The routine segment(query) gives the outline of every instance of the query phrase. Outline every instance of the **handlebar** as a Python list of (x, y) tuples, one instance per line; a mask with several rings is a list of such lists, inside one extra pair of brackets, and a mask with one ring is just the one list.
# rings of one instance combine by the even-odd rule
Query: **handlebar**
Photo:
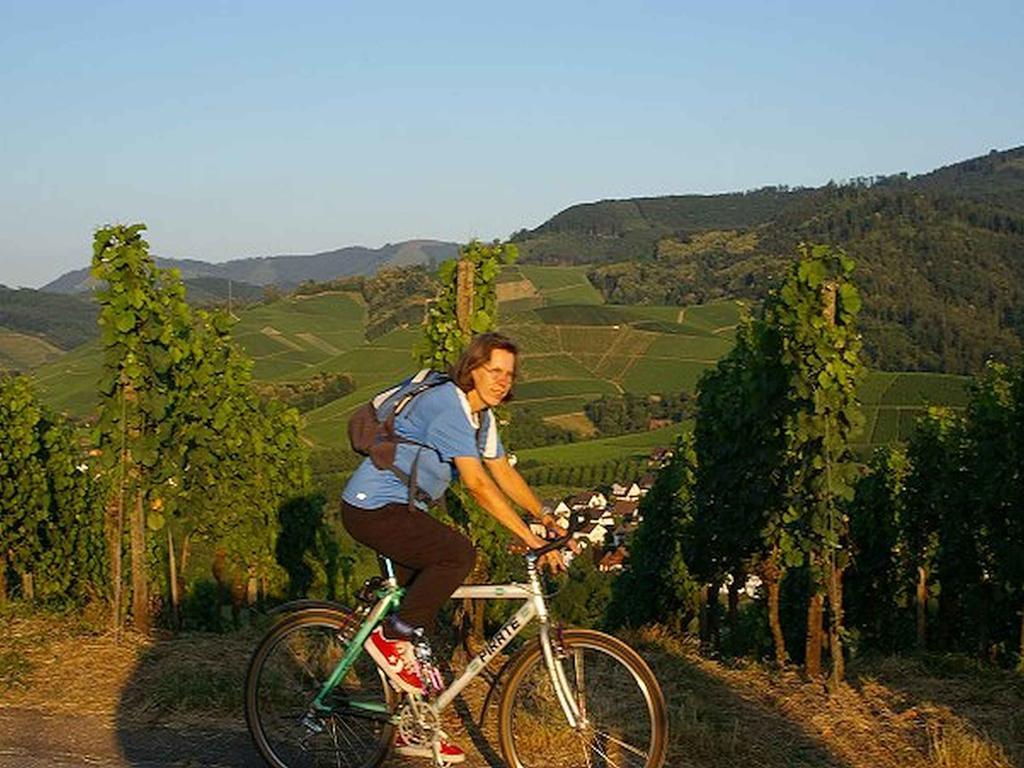
[(549, 552), (563, 548), (573, 538), (574, 534), (578, 531), (589, 521), (589, 516), (584, 512), (576, 511), (571, 514), (566, 534), (549, 541), (542, 547), (528, 549), (528, 556), (538, 559)]

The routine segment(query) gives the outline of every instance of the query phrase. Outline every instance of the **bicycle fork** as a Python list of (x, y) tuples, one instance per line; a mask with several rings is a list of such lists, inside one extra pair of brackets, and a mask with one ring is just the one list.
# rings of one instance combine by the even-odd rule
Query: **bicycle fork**
[[(560, 659), (556, 658), (552, 642), (550, 617), (544, 597), (535, 557), (527, 556), (527, 572), (534, 595), (534, 605), (540, 625), (540, 642), (545, 665), (556, 693), (557, 698), (569, 725), (576, 730), (581, 730), (585, 724), (585, 719), (582, 715)], [(580, 690), (577, 695), (583, 695)]]
[[(581, 730), (585, 725), (585, 717), (577, 697), (582, 695), (582, 690), (578, 690), (576, 696), (573, 695), (573, 689), (568, 680), (561, 659), (557, 658), (551, 639), (550, 625), (545, 616), (540, 622), (540, 639), (543, 658), (557, 698), (569, 725), (576, 730)], [(576, 676), (578, 685), (582, 683), (582, 671), (578, 670)]]

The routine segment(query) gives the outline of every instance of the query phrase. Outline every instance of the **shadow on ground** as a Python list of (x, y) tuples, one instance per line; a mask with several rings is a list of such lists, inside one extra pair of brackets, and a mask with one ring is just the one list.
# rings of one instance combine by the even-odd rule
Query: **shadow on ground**
[(848, 682), (860, 692), (881, 684), (892, 691), (909, 710), (933, 721), (932, 733), (949, 741), (948, 750), (955, 750), (958, 742), (973, 742), (975, 752), (991, 750), (993, 761), (1024, 767), (1024, 677), (1011, 671), (998, 669), (962, 655), (928, 655), (869, 657), (852, 662), (848, 671)]
[(260, 634), (255, 629), (247, 629), (227, 634), (185, 633), (156, 642), (142, 651), (132, 675), (123, 689), (116, 716), (118, 747), (129, 766), (195, 766), (259, 768), (265, 765), (253, 746), (245, 726), (242, 702), (245, 670), (249, 655)]
[(690, 659), (657, 643), (637, 642), (631, 636), (631, 641), (651, 665), (662, 686), (669, 707), (670, 721), (670, 748), (666, 765), (675, 768), (840, 768), (852, 768), (853, 764), (832, 753), (824, 743), (801, 722), (777, 706), (740, 692)]

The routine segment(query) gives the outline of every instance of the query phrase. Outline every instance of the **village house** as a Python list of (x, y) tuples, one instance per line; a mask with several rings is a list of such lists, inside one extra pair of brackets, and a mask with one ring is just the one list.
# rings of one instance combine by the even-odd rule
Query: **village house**
[(608, 529), (602, 524), (595, 522), (591, 522), (575, 533), (574, 537), (582, 547), (586, 547), (603, 546), (608, 535)]
[(638, 500), (630, 500), (623, 499), (616, 500), (611, 509), (611, 513), (614, 519), (621, 521), (635, 521), (638, 515), (638, 509), (639, 505)]
[(628, 554), (624, 547), (619, 546), (613, 550), (605, 553), (598, 562), (598, 570), (602, 572), (621, 571), (623, 567)]
[(608, 500), (602, 492), (594, 490), (577, 494), (569, 499), (567, 503), (570, 508), (574, 510), (585, 509), (598, 509), (602, 510), (606, 508), (608, 504)]
[(634, 482), (627, 485), (617, 483), (613, 483), (611, 489), (611, 494), (614, 499), (619, 500), (630, 500), (637, 501), (641, 496), (641, 490), (638, 483)]

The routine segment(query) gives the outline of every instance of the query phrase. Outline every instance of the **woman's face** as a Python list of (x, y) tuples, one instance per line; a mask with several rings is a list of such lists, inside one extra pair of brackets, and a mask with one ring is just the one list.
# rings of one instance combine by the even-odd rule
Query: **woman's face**
[(499, 349), (493, 349), (488, 361), (473, 369), (470, 373), (473, 383), (475, 392), (487, 407), (492, 407), (501, 403), (508, 394), (512, 386), (514, 379), (516, 360), (516, 356), (507, 350)]

